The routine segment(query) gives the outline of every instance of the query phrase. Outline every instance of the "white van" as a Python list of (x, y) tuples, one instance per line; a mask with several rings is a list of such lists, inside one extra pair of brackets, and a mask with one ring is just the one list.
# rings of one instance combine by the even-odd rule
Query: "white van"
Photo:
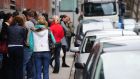
[(113, 22), (118, 22), (119, 16), (118, 18), (119, 12), (119, 7), (117, 2), (119, 1), (117, 0), (85, 0), (85, 1), (82, 6), (81, 9), (82, 7), (81, 11), (83, 12), (83, 19), (94, 19), (92, 18), (97, 19), (109, 19)]

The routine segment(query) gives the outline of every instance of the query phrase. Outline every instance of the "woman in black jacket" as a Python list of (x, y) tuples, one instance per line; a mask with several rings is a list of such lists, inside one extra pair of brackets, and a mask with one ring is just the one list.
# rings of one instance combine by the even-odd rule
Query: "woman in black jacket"
[[(8, 42), (6, 41), (8, 40), (7, 35), (8, 31), (7, 33), (7, 28), (9, 27), (11, 23), (13, 18), (11, 13), (7, 13), (3, 15), (3, 20), (2, 27), (1, 31), (0, 40), (1, 43), (5, 43), (7, 45)], [(0, 79), (7, 79), (8, 65), (8, 59), (7, 55), (8, 57), (7, 53), (9, 52), (5, 51), (0, 51), (1, 54), (3, 54), (2, 64), (2, 68), (0, 70)]]
[(8, 46), (9, 60), (10, 64), (9, 62), (10, 69), (9, 72), (10, 70), (9, 75), (9, 79), (23, 79), (23, 51), (24, 53), (23, 49), (24, 49), (23, 47), (25, 43), (26, 33), (24, 25), (24, 21), (22, 17), (18, 16), (15, 16), (13, 19), (13, 20), (10, 26), (7, 31), (8, 31)]

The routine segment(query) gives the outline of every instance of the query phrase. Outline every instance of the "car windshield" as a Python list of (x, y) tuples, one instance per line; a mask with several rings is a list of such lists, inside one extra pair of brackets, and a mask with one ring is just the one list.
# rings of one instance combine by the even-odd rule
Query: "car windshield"
[(117, 13), (116, 10), (116, 6), (115, 2), (99, 3), (94, 3), (88, 2), (90, 3), (85, 3), (84, 6), (84, 16), (101, 16), (114, 15)]

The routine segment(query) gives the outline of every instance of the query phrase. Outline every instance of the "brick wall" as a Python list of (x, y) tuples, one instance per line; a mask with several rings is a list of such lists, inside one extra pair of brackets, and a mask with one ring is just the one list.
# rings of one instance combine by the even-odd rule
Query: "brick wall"
[(17, 9), (22, 10), (25, 8), (28, 9), (28, 8), (38, 11), (44, 12), (48, 12), (49, 10), (49, 0), (16, 0)]
[(10, 7), (9, 3), (10, 5), (10, 0), (0, 0), (0, 9), (4, 9), (2, 8), (7, 9), (11, 8)]

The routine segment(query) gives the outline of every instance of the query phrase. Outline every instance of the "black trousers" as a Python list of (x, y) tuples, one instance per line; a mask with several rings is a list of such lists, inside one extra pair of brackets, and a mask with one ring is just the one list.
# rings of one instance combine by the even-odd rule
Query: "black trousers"
[(8, 71), (9, 75), (8, 73), (9, 77), (8, 79), (23, 79), (23, 51), (24, 53), (23, 48), (22, 46), (16, 46), (14, 47), (10, 47), (8, 48), (9, 56), (9, 73)]

